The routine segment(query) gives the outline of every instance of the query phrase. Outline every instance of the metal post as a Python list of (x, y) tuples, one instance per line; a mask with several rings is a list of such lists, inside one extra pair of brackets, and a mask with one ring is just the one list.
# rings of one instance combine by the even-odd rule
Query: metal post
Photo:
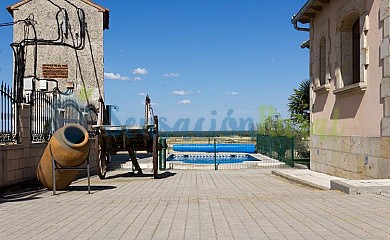
[(89, 152), (87, 159), (87, 169), (88, 185), (88, 194), (90, 194), (90, 154)]
[(214, 139), (214, 156), (215, 170), (218, 170), (217, 163), (217, 154), (216, 143), (216, 139)]
[(294, 163), (295, 159), (294, 160), (295, 156), (295, 149), (294, 151), (295, 145), (294, 147), (295, 143), (294, 138), (293, 136), (291, 139), (291, 146), (292, 158), (291, 156), (292, 162), (292, 166), (290, 167), (294, 167)]
[(154, 116), (154, 123), (153, 146), (153, 175), (155, 179), (158, 177), (158, 149), (157, 144), (158, 146), (158, 117), (156, 116)]
[[(159, 170), (164, 170), (163, 167), (162, 160), (163, 162), (162, 157), (162, 151), (159, 151), (158, 157), (159, 161)], [(159, 142), (159, 144), (163, 145), (162, 144), (162, 140), (160, 137)]]
[(52, 160), (52, 175), (53, 191), (53, 195), (56, 195), (56, 178), (55, 173), (56, 169), (55, 164), (55, 160), (52, 154), (51, 147), (52, 146), (49, 146), (50, 150), (50, 152)]
[(161, 141), (163, 141), (162, 144), (163, 145), (162, 152), (162, 166), (163, 170), (166, 170), (166, 159), (167, 143), (165, 138)]
[[(56, 169), (60, 169), (64, 171), (69, 170), (85, 170), (85, 168), (79, 167), (56, 167), (56, 163), (54, 157), (52, 153), (51, 146), (49, 146), (52, 162), (52, 175), (53, 191), (53, 195), (56, 195)], [(87, 162), (87, 166), (86, 171), (87, 169), (88, 185), (88, 194), (90, 194), (90, 189), (91, 191), (90, 184), (90, 152), (89, 152), (86, 160)], [(84, 160), (82, 164), (83, 164), (85, 160)]]

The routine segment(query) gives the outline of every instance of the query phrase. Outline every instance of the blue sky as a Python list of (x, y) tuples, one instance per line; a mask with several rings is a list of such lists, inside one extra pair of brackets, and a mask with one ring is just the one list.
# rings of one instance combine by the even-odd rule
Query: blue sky
[[(133, 117), (138, 123), (143, 114), (142, 101), (146, 92), (154, 104), (154, 112), (162, 118), (171, 129), (178, 119), (187, 118), (191, 121), (188, 130), (192, 130), (199, 119), (204, 118), (202, 130), (208, 130), (212, 121), (216, 121), (216, 130), (220, 130), (228, 114), (239, 124), (239, 118), (252, 118), (255, 124), (260, 118), (259, 107), (264, 106), (271, 106), (277, 109), (283, 117), (288, 117), (287, 107), (288, 97), (301, 81), (308, 78), (308, 50), (300, 50), (300, 43), (308, 39), (308, 33), (295, 31), (290, 21), (292, 17), (307, 0), (285, 1), (263, 0), (218, 0), (184, 1), (175, 0), (157, 1), (153, 0), (121, 1), (96, 0), (95, 2), (110, 9), (110, 29), (105, 31), (104, 40), (105, 62), (105, 99), (107, 104), (117, 105), (119, 110), (114, 112), (119, 124), (130, 123), (129, 118)], [(12, 41), (12, 28), (0, 28), (0, 80), (12, 81), (12, 53), (9, 45)], [(0, 22), (13, 21), (5, 7), (17, 1), (4, 0), (0, 2)]]

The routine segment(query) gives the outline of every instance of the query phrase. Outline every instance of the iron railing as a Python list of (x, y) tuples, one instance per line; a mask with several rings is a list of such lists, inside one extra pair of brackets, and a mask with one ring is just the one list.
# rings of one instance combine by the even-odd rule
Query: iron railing
[[(55, 131), (65, 124), (72, 123), (76, 123), (85, 127), (90, 134), (91, 139), (95, 136), (95, 131), (93, 131), (91, 126), (96, 124), (97, 118), (97, 109), (92, 105), (85, 106), (72, 96), (61, 96), (57, 94), (39, 91), (35, 91), (30, 94), (26, 94), (23, 102), (30, 105), (30, 139), (34, 142), (43, 142), (48, 141)], [(18, 103), (15, 99), (13, 89), (5, 83), (1, 81), (0, 90), (0, 143), (19, 143), (19, 112)]]
[(96, 130), (92, 129), (92, 126), (97, 124), (98, 112), (95, 106), (91, 104), (87, 105), (84, 105), (77, 100), (77, 99), (72, 96), (66, 96), (66, 97), (58, 101), (58, 108), (56, 109), (61, 109), (63, 112), (63, 124), (75, 123), (81, 125), (87, 129), (90, 138), (94, 138), (96, 135)]
[(18, 143), (18, 111), (17, 104), (13, 97), (13, 92), (12, 88), (8, 85), (2, 81), (0, 88), (0, 143)]
[(72, 123), (80, 124), (87, 129), (91, 138), (94, 138), (96, 134), (92, 129), (92, 125), (95, 125), (97, 120), (97, 111), (93, 105), (89, 105), (85, 106), (81, 103), (73, 96), (66, 96), (53, 93), (40, 92), (38, 91), (33, 93), (29, 101), (31, 114), (31, 140), (35, 142), (41, 142), (48, 141), (55, 131), (67, 124)]
[(54, 106), (53, 95), (44, 92), (36, 91), (31, 95), (30, 108), (30, 112), (31, 116), (30, 121), (31, 121), (30, 126), (30, 134), (32, 142), (37, 142), (48, 141), (52, 135), (54, 131)]

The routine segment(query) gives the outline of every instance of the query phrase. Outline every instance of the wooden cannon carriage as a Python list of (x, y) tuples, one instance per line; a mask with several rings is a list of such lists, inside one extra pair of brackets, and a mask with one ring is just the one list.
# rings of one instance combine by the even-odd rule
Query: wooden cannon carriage
[(136, 171), (140, 172), (141, 170), (137, 161), (135, 153), (138, 151), (146, 151), (149, 153), (153, 153), (153, 174), (156, 179), (158, 172), (158, 152), (160, 148), (158, 142), (158, 117), (153, 115), (153, 108), (152, 110), (149, 96), (146, 96), (145, 105), (145, 122), (143, 126), (131, 126), (125, 125), (119, 126), (109, 125), (108, 114), (106, 107), (104, 105), (103, 101), (101, 101), (99, 119), (98, 123), (102, 123), (93, 127), (98, 131), (98, 148), (99, 152), (98, 163), (98, 173), (100, 178), (104, 179), (106, 175), (108, 164), (109, 166), (109, 156), (117, 154), (120, 151), (126, 151), (128, 152)]

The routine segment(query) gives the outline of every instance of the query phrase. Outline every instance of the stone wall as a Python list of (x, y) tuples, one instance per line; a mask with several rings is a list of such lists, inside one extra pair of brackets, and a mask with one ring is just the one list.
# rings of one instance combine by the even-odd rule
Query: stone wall
[(35, 174), (37, 165), (44, 150), (47, 144), (43, 143), (36, 143), (29, 146), (25, 147), (21, 144), (5, 146), (0, 146), (0, 154), (1, 158), (0, 167), (0, 171), (1, 175), (0, 180), (0, 188), (16, 184), (22, 182), (30, 180), (37, 177)]
[(349, 179), (362, 179), (373, 178), (377, 179), (390, 178), (390, 138), (386, 137), (373, 137), (351, 136), (326, 136), (312, 135), (310, 148), (311, 152), (311, 169), (320, 172)]
[[(103, 35), (103, 15), (105, 14), (95, 7), (83, 1), (78, 0), (74, 0), (70, 3), (62, 0), (54, 0), (50, 1), (42, 0), (35, 0), (26, 2), (13, 11), (14, 21), (25, 19), (29, 17), (33, 17), (35, 22), (34, 26), (38, 39), (49, 40), (57, 44), (39, 44), (37, 48), (37, 65), (36, 74), (39, 79), (53, 79), (57, 81), (59, 90), (65, 93), (68, 81), (74, 84), (74, 95), (82, 103), (86, 105), (92, 105), (98, 108), (98, 101), (99, 97), (104, 98)], [(19, 23), (14, 26), (14, 42), (21, 42), (24, 38), (34, 39), (34, 32), (31, 26), (29, 27), (22, 23)], [(35, 45), (27, 45), (25, 50), (26, 66), (24, 76), (34, 76), (34, 63)], [(58, 27), (58, 24), (63, 24), (64, 15), (60, 8), (66, 9), (68, 16), (68, 30), (59, 36), (59, 31), (65, 27)], [(83, 10), (85, 14), (86, 30), (85, 38), (79, 22), (79, 13), (75, 6)], [(48, 86), (49, 90), (53, 89), (57, 84), (53, 81), (49, 81)], [(84, 46), (78, 48), (74, 46), (82, 46), (84, 41)], [(36, 82), (36, 86), (40, 85)]]
[[(324, 4), (323, 8), (310, 23), (310, 73), (313, 89), (311, 93), (312, 108), (311, 121), (312, 126), (311, 147), (311, 170), (350, 179), (381, 178), (390, 178), (390, 76), (390, 0), (358, 0), (354, 1), (340, 0)], [(352, 26), (358, 19), (360, 24), (360, 83), (351, 82), (352, 65), (350, 53)], [(326, 51), (329, 74), (327, 80), (323, 86), (319, 86), (320, 61), (319, 54), (322, 39), (326, 39)]]
[(381, 126), (381, 135), (388, 137), (390, 136), (390, 1), (386, 0), (382, 0), (380, 8), (380, 20), (383, 24), (383, 39), (380, 45), (380, 58), (383, 62), (383, 70), (381, 82), (381, 96), (384, 106), (384, 115), (382, 119)]
[[(28, 181), (36, 180), (36, 170), (41, 157), (48, 143), (31, 143), (30, 138), (30, 105), (22, 105), (20, 110), (21, 140), (21, 144), (9, 145), (0, 145), (0, 188), (4, 188), (9, 186)], [(95, 145), (95, 140), (90, 140), (91, 151), (90, 154), (90, 163), (91, 173), (95, 175), (97, 168), (96, 160), (97, 158), (97, 149)], [(86, 172), (84, 171), (79, 174), (79, 177), (86, 176)]]

